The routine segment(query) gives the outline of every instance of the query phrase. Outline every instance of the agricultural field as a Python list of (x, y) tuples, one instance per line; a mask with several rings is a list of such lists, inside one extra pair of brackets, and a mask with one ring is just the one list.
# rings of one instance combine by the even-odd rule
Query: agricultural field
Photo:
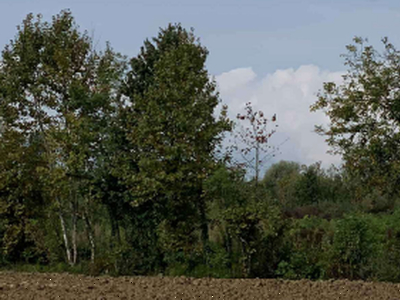
[(200, 279), (180, 277), (120, 277), (116, 278), (108, 277), (91, 277), (79, 275), (42, 273), (25, 273), (3, 272), (0, 276), (0, 299), (138, 299), (228, 299), (232, 300), (239, 299), (297, 299), (317, 299), (321, 300), (346, 299), (391, 299), (389, 300), (400, 299), (400, 284), (380, 283), (341, 280), (333, 281), (311, 281), (305, 280), (293, 281), (262, 279), (212, 279), (206, 278)]

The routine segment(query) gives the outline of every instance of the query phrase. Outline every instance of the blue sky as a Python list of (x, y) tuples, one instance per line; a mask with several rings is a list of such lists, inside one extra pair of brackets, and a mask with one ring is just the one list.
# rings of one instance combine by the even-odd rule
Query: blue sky
[(316, 122), (328, 122), (321, 114), (309, 114), (308, 107), (315, 99), (315, 94), (326, 80), (340, 81), (340, 75), (345, 69), (340, 54), (345, 53), (345, 45), (350, 43), (354, 36), (368, 37), (372, 44), (378, 45), (382, 37), (387, 36), (395, 45), (400, 46), (400, 1), (380, 0), (306, 0), (300, 1), (272, 0), (204, 0), (200, 1), (182, 0), (133, 1), (121, 0), (106, 1), (92, 0), (68, 1), (46, 0), (0, 0), (0, 47), (3, 48), (16, 33), (16, 27), (29, 12), (40, 13), (47, 19), (67, 7), (71, 10), (81, 28), (93, 32), (96, 40), (102, 45), (109, 40), (115, 49), (130, 56), (136, 55), (144, 39), (156, 35), (159, 27), (164, 27), (170, 22), (180, 22), (187, 28), (194, 27), (196, 34), (210, 51), (207, 67), (211, 74), (215, 75), (219, 84), (223, 101), (229, 104), (233, 115), (242, 108), (242, 104), (250, 100), (267, 113), (278, 112), (278, 119), (285, 123), (281, 125), (281, 140), (289, 136), (290, 140), (282, 149), (282, 159), (293, 159), (307, 164), (323, 159), (327, 164), (339, 162), (337, 158), (327, 156), (323, 138), (315, 136), (312, 130)]
[(109, 40), (116, 49), (130, 55), (135, 55), (144, 39), (156, 34), (159, 27), (164, 27), (170, 22), (180, 22), (186, 27), (194, 27), (197, 34), (210, 51), (208, 66), (210, 72), (216, 74), (243, 66), (252, 66), (257, 73), (262, 75), (280, 68), (298, 67), (304, 64), (314, 64), (324, 69), (335, 71), (342, 69), (342, 61), (339, 56), (344, 50), (344, 46), (350, 42), (354, 35), (368, 36), (372, 42), (378, 42), (382, 36), (389, 36), (395, 44), (400, 40), (397, 32), (400, 25), (400, 1), (370, 0), (318, 0), (289, 1), (283, 0), (204, 0), (200, 1), (182, 0), (144, 0), (138, 1), (116, 0), (101, 1), (97, 0), (72, 0), (68, 1), (46, 0), (0, 0), (0, 45), (7, 43), (15, 34), (15, 28), (28, 12), (41, 13), (47, 18), (65, 8), (70, 8), (83, 29), (94, 30), (96, 37), (103, 42)]

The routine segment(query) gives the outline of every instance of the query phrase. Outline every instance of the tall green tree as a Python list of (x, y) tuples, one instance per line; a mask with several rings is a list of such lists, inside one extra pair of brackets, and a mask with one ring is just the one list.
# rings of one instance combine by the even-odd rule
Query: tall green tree
[(359, 177), (368, 186), (394, 196), (398, 191), (397, 187), (400, 181), (400, 160), (398, 155), (400, 148), (400, 83), (399, 79), (400, 52), (389, 42), (387, 38), (383, 39), (384, 51), (378, 51), (365, 40), (361, 38), (354, 38), (354, 44), (347, 46), (348, 53), (345, 57), (345, 65), (349, 67), (347, 72), (343, 77), (343, 83), (339, 84), (331, 82), (325, 83), (318, 100), (311, 108), (313, 111), (320, 110), (324, 111), (330, 120), (330, 124), (327, 128), (317, 127), (317, 131), (326, 136), (328, 144), (332, 147), (332, 152), (342, 155), (346, 169), (355, 176)]
[(7, 45), (2, 54), (0, 74), (0, 115), (6, 130), (20, 134), (26, 143), (36, 136), (44, 149), (39, 155), (47, 164), (36, 166), (41, 178), (43, 186), (42, 195), (57, 213), (59, 217), (67, 261), (71, 264), (77, 263), (77, 232), (79, 219), (85, 222), (91, 246), (93, 260), (95, 247), (90, 222), (89, 208), (92, 197), (91, 181), (102, 150), (101, 144), (107, 136), (106, 128), (109, 116), (112, 114), (118, 98), (117, 87), (124, 66), (109, 46), (102, 54), (93, 49), (92, 41), (86, 32), (81, 32), (69, 11), (63, 11), (58, 15), (54, 16), (51, 22), (43, 21), (39, 14), (36, 18), (31, 14), (27, 16), (14, 39)]
[(205, 66), (208, 51), (201, 45), (192, 32), (185, 29), (178, 23), (161, 30), (158, 36), (150, 41), (146, 39), (139, 55), (131, 60), (131, 69), (128, 75), (126, 93), (130, 101), (128, 123), (130, 144), (132, 148), (131, 154), (136, 164), (136, 172), (126, 174), (126, 181), (130, 187), (134, 199), (131, 204), (139, 207), (148, 201), (162, 222), (163, 232), (168, 235), (168, 245), (175, 250), (183, 250), (193, 243), (195, 229), (201, 228), (202, 238), (205, 244), (207, 239), (207, 223), (205, 211), (205, 200), (202, 194), (202, 186), (205, 179), (210, 175), (216, 164), (214, 156), (214, 152), (222, 137), (222, 133), (230, 128), (224, 111), (219, 119), (215, 117), (215, 110), (220, 101), (216, 89), (215, 82), (211, 80)]
[(44, 164), (44, 160), (39, 156), (43, 149), (37, 136), (33, 136), (28, 142), (21, 133), (4, 129), (0, 135), (0, 230), (1, 239), (0, 246), (0, 261), (15, 263), (20, 261), (31, 262), (35, 262), (35, 260), (46, 259), (46, 250), (41, 242), (37, 237), (40, 236), (42, 221), (45, 217), (45, 202), (41, 192), (42, 185), (40, 181), (40, 175), (36, 168)]

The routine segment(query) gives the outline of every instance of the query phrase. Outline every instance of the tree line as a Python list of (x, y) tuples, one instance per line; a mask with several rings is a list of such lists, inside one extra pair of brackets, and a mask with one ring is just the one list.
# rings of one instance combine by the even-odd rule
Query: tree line
[[(63, 11), (48, 22), (30, 13), (17, 29), (16, 37), (3, 49), (0, 61), (0, 263), (3, 268), (72, 271), (94, 274), (150, 275), (154, 274), (229, 277), (334, 278), (400, 280), (400, 271), (395, 267), (400, 261), (400, 231), (397, 183), (399, 179), (399, 91), (398, 86), (400, 53), (384, 38), (384, 52), (379, 52), (358, 37), (348, 48), (346, 63), (349, 69), (342, 84), (326, 83), (311, 110), (324, 110), (331, 121), (328, 128), (317, 127), (317, 131), (326, 136), (332, 150), (343, 155), (343, 167), (324, 169), (317, 163), (307, 166), (294, 162), (282, 161), (271, 166), (264, 175), (260, 174), (264, 160), (274, 155), (276, 150), (269, 140), (277, 128), (275, 114), (270, 119), (247, 103), (244, 114), (238, 114), (236, 123), (228, 118), (228, 107), (222, 104), (216, 85), (205, 67), (208, 52), (191, 30), (187, 30), (179, 24), (170, 24), (153, 38), (145, 40), (137, 56), (130, 58), (115, 51), (109, 43), (103, 50), (97, 50), (87, 32), (81, 31), (69, 11)], [(224, 148), (222, 142), (228, 134), (238, 142), (230, 148)], [(250, 180), (245, 175), (251, 168), (256, 176)]]

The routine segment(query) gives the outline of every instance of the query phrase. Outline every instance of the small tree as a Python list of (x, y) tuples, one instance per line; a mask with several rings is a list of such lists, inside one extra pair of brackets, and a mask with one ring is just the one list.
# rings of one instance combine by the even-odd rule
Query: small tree
[(295, 197), (295, 189), (296, 183), (300, 177), (301, 166), (297, 162), (285, 161), (281, 161), (272, 165), (266, 172), (262, 180), (263, 184), (269, 192), (270, 196), (275, 199), (279, 201), (279, 203), (285, 207), (292, 204)]
[[(270, 120), (267, 119), (262, 111), (254, 111), (250, 101), (245, 105), (245, 113), (236, 115), (238, 120), (243, 123), (248, 123), (245, 125), (238, 124), (237, 130), (234, 134), (235, 142), (233, 149), (239, 152), (243, 161), (242, 166), (252, 170), (255, 174), (254, 179), (257, 186), (260, 176), (260, 172), (263, 164), (273, 157), (278, 148), (270, 145), (270, 139), (275, 132), (278, 126), (276, 123), (276, 114), (274, 114)], [(273, 129), (269, 129), (268, 127), (271, 122)]]

